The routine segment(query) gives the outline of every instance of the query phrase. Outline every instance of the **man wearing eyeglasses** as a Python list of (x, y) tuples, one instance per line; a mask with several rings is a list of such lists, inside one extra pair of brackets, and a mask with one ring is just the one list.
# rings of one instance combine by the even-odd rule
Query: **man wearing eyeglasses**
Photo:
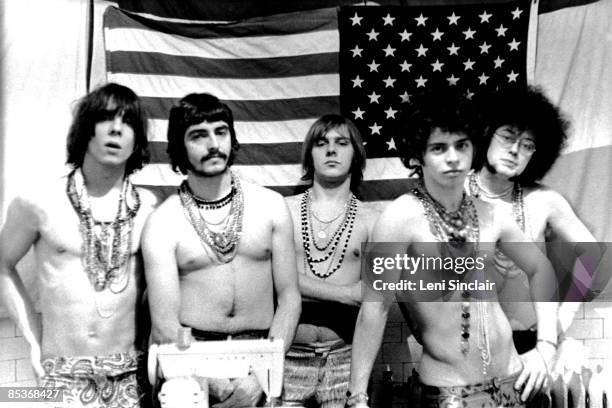
[[(514, 220), (527, 236), (544, 249), (544, 243), (551, 233), (561, 240), (567, 242), (593, 242), (594, 238), (575, 214), (566, 200), (558, 193), (538, 183), (550, 169), (559, 155), (566, 140), (568, 123), (564, 120), (559, 111), (543, 94), (539, 89), (533, 87), (520, 91), (510, 91), (495, 95), (492, 100), (487, 100), (485, 112), (487, 130), (474, 164), (475, 171), (469, 176), (467, 183), (470, 194), (482, 200), (498, 204)], [(498, 252), (496, 256), (498, 297), (512, 327), (515, 346), (526, 364), (538, 356), (528, 352), (534, 349), (538, 338), (535, 330), (537, 303), (532, 303), (527, 275), (510, 260)], [(558, 316), (565, 316), (558, 325), (561, 332), (567, 330), (578, 304), (564, 303), (561, 308)], [(556, 348), (557, 344), (550, 343), (547, 347)]]

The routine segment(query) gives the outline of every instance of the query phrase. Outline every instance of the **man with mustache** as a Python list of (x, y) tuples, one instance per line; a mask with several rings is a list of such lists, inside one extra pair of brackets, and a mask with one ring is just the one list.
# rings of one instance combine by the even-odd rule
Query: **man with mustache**
[[(186, 95), (170, 112), (168, 135), (168, 151), (173, 168), (188, 176), (176, 193), (170, 197), (149, 217), (142, 240), (152, 322), (152, 340), (157, 343), (176, 342), (178, 331), (188, 329), (196, 340), (252, 339), (272, 337), (283, 340), (287, 349), (291, 344), (300, 312), (301, 299), (298, 289), (292, 223), (288, 208), (280, 195), (268, 189), (242, 181), (230, 168), (238, 148), (231, 109), (214, 96), (204, 93)], [(223, 381), (211, 381), (211, 404), (218, 408), (254, 406), (261, 402), (262, 390), (252, 373), (246, 378)]]
[[(397, 297), (405, 317), (423, 348), (419, 371), (423, 387), (421, 407), (520, 407), (543, 386), (555, 350), (548, 345), (557, 341), (556, 322), (551, 317), (557, 313), (557, 302), (543, 303), (538, 315), (539, 342), (534, 358), (534, 364), (523, 364), (513, 345), (510, 326), (495, 297), (496, 291), (474, 289), (444, 290), (439, 294), (422, 288), (416, 291), (390, 289), (386, 292), (377, 291), (373, 280), (361, 306), (354, 336), (350, 384), (347, 407), (366, 407), (368, 400), (366, 392), (369, 377), (381, 340), (390, 303)], [(471, 199), (464, 192), (464, 181), (471, 167), (474, 150), (473, 142), (481, 131), (475, 125), (479, 122), (470, 102), (461, 96), (450, 92), (439, 93), (433, 92), (428, 95), (412, 98), (410, 106), (403, 108), (400, 132), (395, 139), (402, 162), (420, 176), (417, 186), (391, 203), (381, 215), (374, 227), (372, 242), (395, 243), (391, 254), (457, 259), (486, 259), (498, 242), (508, 256), (526, 270), (531, 281), (533, 298), (550, 299), (554, 289), (554, 275), (551, 265), (533, 243), (527, 242), (518, 228), (508, 217), (501, 216), (493, 205)], [(392, 269), (386, 279), (387, 283), (395, 283), (413, 277), (438, 283), (443, 279), (470, 282), (476, 277), (487, 278), (486, 269), (471, 268), (467, 271), (452, 267), (448, 271), (423, 267), (416, 271)], [(522, 242), (520, 247), (506, 243)]]
[[(5, 224), (0, 234), (0, 281), (1, 297), (30, 346), (30, 357), (35, 373), (43, 386), (62, 389), (62, 406), (116, 407), (140, 407), (143, 393), (137, 379), (137, 370), (144, 367), (136, 336), (145, 334), (136, 324), (144, 320), (138, 313), (144, 286), (141, 255), (139, 249), (140, 235), (146, 219), (156, 203), (154, 195), (131, 184), (129, 175), (141, 168), (148, 157), (146, 131), (146, 122), (140, 100), (130, 88), (111, 83), (92, 91), (78, 102), (67, 140), (67, 164), (73, 168), (68, 176), (23, 193), (10, 204)], [(33, 305), (16, 271), (16, 265), (32, 246), (37, 260), (42, 322), (38, 321)]]

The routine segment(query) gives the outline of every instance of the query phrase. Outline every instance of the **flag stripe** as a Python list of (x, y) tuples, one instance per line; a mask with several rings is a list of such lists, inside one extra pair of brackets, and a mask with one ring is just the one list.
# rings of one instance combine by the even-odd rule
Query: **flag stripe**
[(207, 16), (187, 17), (190, 21), (189, 23), (182, 23), (174, 21), (160, 21), (122, 11), (114, 7), (109, 7), (106, 13), (108, 17), (104, 24), (105, 28), (114, 29), (126, 28), (131, 29), (142, 29), (163, 32), (169, 32), (192, 38), (225, 38), (260, 36), (264, 33), (268, 35), (282, 35), (290, 33), (327, 30), (337, 29), (337, 20), (328, 18), (332, 9), (324, 8), (302, 12), (296, 12), (253, 18), (239, 22), (211, 24), (203, 20), (200, 24), (193, 23), (193, 19), (207, 20)]
[(111, 65), (107, 70), (114, 72), (185, 76), (199, 76), (209, 78), (224, 78), (228, 79), (247, 78), (270, 78), (269, 70), (279, 77), (303, 76), (317, 74), (332, 74), (338, 72), (338, 53), (323, 53), (284, 57), (249, 59), (240, 58), (232, 59), (217, 59), (187, 56), (178, 56), (152, 52), (148, 53), (120, 51), (115, 51), (111, 57)]
[(150, 75), (118, 73), (108, 73), (109, 80), (121, 83), (129, 83), (131, 88), (139, 95), (151, 97), (170, 97), (179, 98), (189, 93), (196, 92), (204, 92), (214, 94), (221, 99), (246, 100), (295, 99), (302, 97), (334, 96), (339, 94), (339, 78), (337, 74), (299, 76), (290, 78), (259, 79), (233, 79), (174, 76), (167, 75), (159, 76), (153, 81)]
[(296, 56), (305, 54), (328, 53), (338, 52), (339, 38), (337, 30), (329, 31), (319, 31), (278, 36), (266, 36), (237, 38), (195, 39), (148, 30), (138, 29), (117, 29), (105, 29), (105, 35), (110, 45), (106, 51), (154, 52), (179, 56), (184, 55), (226, 59), (266, 58)]
[[(242, 121), (260, 122), (271, 121), (290, 121), (296, 119), (303, 119), (316, 118), (324, 114), (339, 112), (339, 94), (331, 96), (319, 96), (277, 100), (223, 100), (232, 110), (235, 122)], [(142, 97), (143, 103), (150, 118), (163, 120), (167, 120), (170, 108), (178, 102), (179, 98), (155, 97)], [(190, 92), (201, 92), (195, 88)]]
[[(237, 121), (233, 124), (240, 144), (250, 144), (254, 143), (265, 144), (271, 144), (291, 142), (302, 142), (306, 133), (314, 121), (317, 115), (310, 119), (289, 120), (281, 121), (249, 122)], [(157, 119), (148, 121), (149, 124), (150, 142), (167, 142), (168, 120)]]

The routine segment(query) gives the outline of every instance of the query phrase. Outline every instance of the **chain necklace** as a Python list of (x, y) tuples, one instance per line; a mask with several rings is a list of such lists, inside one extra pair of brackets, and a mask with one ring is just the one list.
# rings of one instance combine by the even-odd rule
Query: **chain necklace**
[(505, 190), (498, 194), (490, 192), (485, 188), (480, 180), (480, 177), (473, 171), (469, 176), (469, 188), (470, 194), (478, 199), (481, 195), (490, 199), (500, 199), (507, 196), (512, 191), (511, 199), (513, 216), (517, 224), (524, 233), (525, 231), (525, 207), (523, 193), (523, 189), (519, 182), (515, 182)]
[[(131, 253), (134, 218), (140, 206), (140, 196), (127, 177), (125, 177), (118, 202), (117, 214), (112, 222), (101, 222), (94, 219), (92, 213), (89, 198), (81, 170), (77, 169), (68, 175), (66, 190), (68, 197), (80, 220), (80, 232), (83, 240), (82, 259), (87, 274), (96, 291), (102, 291), (108, 287), (113, 293), (119, 293), (127, 288), (129, 281), (128, 261)], [(113, 286), (123, 281), (126, 281), (118, 290), (114, 290)], [(134, 203), (131, 207), (127, 201), (128, 191)], [(124, 278), (127, 273), (128, 279)]]
[[(317, 216), (316, 212), (311, 207), (311, 213), (313, 218), (317, 220), (321, 224), (321, 228), (317, 230), (316, 236), (321, 239), (327, 238), (328, 232), (327, 232), (331, 226), (333, 222), (337, 220), (340, 216), (347, 213), (346, 210), (348, 205), (348, 201), (347, 201), (337, 215), (333, 217), (329, 220), (323, 220)], [(315, 244), (317, 248), (316, 240), (314, 240)]]
[[(429, 194), (421, 180), (416, 187), (412, 190), (412, 194), (420, 201), (423, 206), (426, 217), (438, 242), (448, 242), (452, 248), (462, 248), (468, 243), (472, 243), (472, 253), (474, 257), (478, 254), (479, 248), (480, 233), (478, 215), (473, 201), (464, 193), (458, 211), (450, 212)], [(479, 298), (476, 304), (478, 317), (479, 331), (478, 347), (480, 351), (483, 375), (486, 375), (491, 359), (488, 329), (488, 317), (486, 306)], [(460, 351), (465, 357), (470, 351), (471, 306), (469, 290), (461, 291), (461, 312)]]
[[(304, 262), (305, 270), (308, 269), (316, 276), (320, 278), (327, 278), (337, 271), (341, 266), (351, 237), (357, 210), (357, 200), (351, 192), (348, 202), (348, 208), (345, 212), (344, 218), (328, 242), (322, 246), (318, 245), (315, 238), (311, 220), (312, 206), (311, 190), (308, 190), (303, 194), (300, 206), (300, 210), (302, 241), (304, 250)], [(339, 257), (334, 261), (340, 241), (343, 235), (345, 235), (344, 241)], [(316, 258), (312, 255), (313, 250), (311, 247), (311, 237), (315, 249), (324, 254), (320, 257)], [(321, 272), (316, 269), (325, 262), (329, 262), (325, 272)]]
[[(232, 261), (236, 254), (242, 231), (242, 224), (244, 209), (244, 198), (239, 179), (232, 172), (231, 175), (232, 192), (230, 198), (231, 203), (228, 215), (220, 222), (215, 224), (205, 220), (199, 210), (195, 195), (189, 186), (186, 179), (179, 187), (179, 196), (186, 215), (189, 221), (195, 230), (205, 248), (210, 248), (214, 253), (218, 261), (222, 263), (227, 263)], [(215, 231), (209, 227), (213, 225), (220, 225), (225, 224), (221, 231)]]

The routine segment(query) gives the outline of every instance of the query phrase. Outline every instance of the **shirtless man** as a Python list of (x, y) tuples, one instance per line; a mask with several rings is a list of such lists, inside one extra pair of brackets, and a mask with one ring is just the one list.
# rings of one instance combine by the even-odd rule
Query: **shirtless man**
[[(177, 193), (171, 196), (149, 217), (142, 241), (152, 321), (153, 341), (157, 343), (176, 342), (179, 328), (189, 327), (195, 340), (218, 340), (231, 338), (251, 338), (272, 337), (283, 340), (287, 350), (291, 344), (300, 312), (301, 301), (298, 287), (291, 217), (283, 198), (275, 192), (240, 180), (230, 169), (238, 145), (230, 109), (210, 94), (189, 94), (171, 109), (168, 134), (168, 151), (173, 168), (188, 176)], [(257, 405), (263, 393), (253, 374), (245, 378), (229, 381), (221, 393), (210, 390), (221, 402), (215, 406), (221, 408)]]
[[(30, 346), (33, 369), (44, 386), (62, 388), (64, 405), (69, 406), (116, 407), (139, 407), (142, 393), (135, 379), (140, 357), (136, 346), (138, 313), (143, 288), (142, 265), (139, 250), (140, 235), (145, 221), (156, 203), (154, 195), (131, 185), (129, 175), (142, 166), (148, 156), (145, 120), (139, 99), (129, 88), (112, 83), (103, 86), (86, 95), (78, 104), (68, 136), (68, 163), (73, 169), (69, 175), (56, 182), (40, 186), (15, 199), (9, 206), (6, 222), (0, 234), (0, 284), (2, 298)], [(33, 245), (37, 260), (42, 326), (16, 270), (16, 265)]]
[(305, 193), (287, 199), (294, 223), (294, 236), (297, 252), (300, 291), (303, 299), (301, 317), (293, 345), (286, 356), (283, 401), (320, 406), (325, 408), (340, 407), (344, 405), (349, 384), (351, 345), (355, 323), (361, 298), (360, 266), (361, 258), (361, 243), (367, 241), (377, 213), (368, 206), (355, 198), (354, 194), (361, 181), (365, 163), (365, 152), (359, 132), (351, 121), (339, 115), (329, 114), (318, 119), (310, 128), (303, 144), (302, 162), (304, 173), (303, 179), (313, 184)]
[[(516, 246), (503, 243), (525, 241), (517, 226), (506, 217), (501, 217), (492, 205), (472, 200), (463, 193), (463, 184), (472, 163), (473, 141), (479, 133), (469, 103), (454, 95), (448, 93), (440, 95), (434, 94), (413, 100), (413, 105), (403, 112), (401, 134), (396, 140), (404, 164), (420, 173), (420, 182), (415, 189), (392, 202), (382, 214), (374, 228), (372, 242), (401, 242), (403, 252), (417, 254), (434, 252), (440, 257), (438, 248), (467, 249), (474, 255), (492, 251), (496, 242), (502, 243), (502, 249), (530, 275), (534, 298), (550, 298), (549, 287), (554, 280), (553, 269), (535, 245), (527, 244), (518, 252)], [(398, 293), (410, 320), (423, 347), (420, 376), (423, 386), (422, 403), (423, 407), (456, 406), (480, 407), (499, 406), (509, 407), (522, 406), (526, 398), (542, 387), (554, 350), (543, 342), (557, 342), (554, 318), (557, 310), (556, 302), (544, 303), (538, 314), (538, 326), (543, 345), (538, 344), (537, 359), (523, 365), (512, 343), (511, 330), (503, 311), (495, 300), (483, 301), (470, 291), (450, 291), (447, 302), (418, 302), (419, 298), (408, 291)], [(367, 402), (366, 388), (374, 360), (380, 346), (390, 300), (369, 289), (362, 304), (356, 327), (352, 359), (350, 391), (346, 406), (366, 406)], [(408, 277), (405, 271), (400, 278)]]
[[(487, 130), (482, 144), (483, 148), (475, 158), (475, 172), (468, 177), (468, 190), (471, 195), (502, 207), (507, 216), (515, 221), (528, 237), (545, 250), (544, 243), (551, 233), (563, 241), (578, 244), (577, 250), (587, 250), (582, 243), (595, 241), (593, 236), (575, 214), (566, 200), (558, 193), (538, 183), (550, 169), (559, 155), (567, 137), (566, 132), (567, 125), (557, 108), (536, 88), (497, 94), (485, 104), (490, 110), (485, 117), (487, 121)], [(496, 265), (499, 272), (496, 276), (499, 300), (512, 326), (515, 345), (520, 354), (536, 347), (536, 312), (530, 296), (528, 276), (502, 254), (498, 254)], [(560, 308), (559, 328), (564, 332), (571, 322), (573, 314), (579, 303), (563, 303)]]

